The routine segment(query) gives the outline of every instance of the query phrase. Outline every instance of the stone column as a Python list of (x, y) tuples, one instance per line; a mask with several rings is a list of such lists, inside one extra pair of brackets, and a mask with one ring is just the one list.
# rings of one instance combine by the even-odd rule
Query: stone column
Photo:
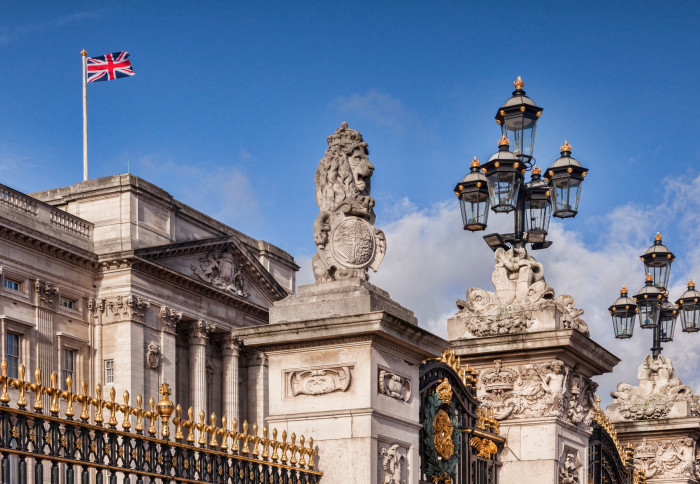
[(207, 411), (206, 406), (207, 387), (206, 386), (206, 348), (213, 326), (208, 322), (200, 320), (191, 325), (190, 331), (189, 363), (190, 373), (189, 377), (190, 397), (190, 403), (193, 408), (195, 417), (198, 418), (200, 410)]
[(239, 362), (240, 340), (232, 335), (226, 335), (222, 343), (223, 365), (222, 377), (223, 381), (223, 403), (223, 415), (226, 416), (229, 427), (234, 419), (240, 420), (239, 393), (238, 395), (239, 379)]
[[(171, 387), (173, 395), (177, 395), (178, 388), (176, 373), (176, 333), (178, 325), (182, 318), (182, 312), (168, 307), (162, 306), (159, 312), (159, 316), (161, 324), (161, 330), (160, 341), (161, 351), (160, 378), (158, 387), (162, 383), (168, 383)], [(157, 388), (152, 392), (156, 394)]]

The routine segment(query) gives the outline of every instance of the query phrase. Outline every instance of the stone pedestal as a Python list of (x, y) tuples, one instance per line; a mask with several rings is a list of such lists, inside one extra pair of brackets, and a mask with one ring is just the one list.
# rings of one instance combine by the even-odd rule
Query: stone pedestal
[(542, 484), (559, 483), (559, 474), (567, 455), (572, 454), (578, 464), (579, 482), (583, 482), (586, 475), (587, 454), (591, 423), (595, 410), (594, 393), (597, 385), (589, 378), (610, 371), (620, 360), (576, 329), (555, 330), (467, 339), (459, 339), (450, 341), (456, 355), (461, 357), (462, 362), (479, 371), (478, 395), (484, 406), (491, 409), (500, 423), (501, 434), (508, 440), (501, 456), (500, 482), (522, 482), (522, 476), (528, 476), (527, 481)]
[(324, 472), (323, 482), (374, 483), (394, 482), (397, 470), (388, 464), (389, 459), (399, 463), (401, 477), (406, 483), (417, 484), (419, 477), (419, 400), (418, 389), (419, 367), (422, 360), (439, 355), (447, 346), (447, 342), (417, 326), (412, 313), (391, 300), (387, 293), (363, 281), (355, 279), (300, 287), (299, 293), (275, 304), (270, 311), (271, 325), (238, 330), (236, 334), (246, 347), (264, 351), (268, 358), (269, 406), (268, 427), (296, 434), (297, 442), (300, 436), (313, 437), (318, 452), (317, 467)]

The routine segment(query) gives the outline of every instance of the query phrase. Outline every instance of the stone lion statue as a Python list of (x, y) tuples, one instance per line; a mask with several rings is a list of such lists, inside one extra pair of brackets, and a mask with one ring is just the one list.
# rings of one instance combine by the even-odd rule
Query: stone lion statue
[(355, 277), (368, 280), (367, 268), (371, 267), (376, 272), (385, 252), (386, 244), (383, 232), (374, 228), (375, 214), (373, 208), (376, 201), (370, 196), (371, 178), (374, 168), (368, 157), (368, 146), (359, 132), (349, 128), (347, 123), (343, 122), (333, 134), (327, 137), (328, 148), (320, 161), (315, 175), (316, 201), (320, 210), (314, 225), (314, 240), (318, 249), (312, 261), (314, 273), (317, 281), (325, 281)]

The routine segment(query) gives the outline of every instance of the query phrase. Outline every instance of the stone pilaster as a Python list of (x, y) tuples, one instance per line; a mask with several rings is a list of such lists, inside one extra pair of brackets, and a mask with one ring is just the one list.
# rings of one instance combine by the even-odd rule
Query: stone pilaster
[(252, 350), (248, 352), (249, 357), (247, 394), (248, 398), (247, 406), (248, 414), (243, 418), (250, 423), (257, 422), (260, 426), (260, 422), (264, 422), (268, 415), (269, 411), (269, 398), (268, 357), (264, 352), (257, 350)]
[(177, 327), (182, 318), (182, 312), (163, 306), (159, 309), (159, 317), (161, 325), (160, 343), (161, 349), (161, 363), (159, 368), (160, 376), (160, 382), (168, 383), (172, 389), (173, 395), (177, 395), (176, 359), (176, 333)]
[(229, 424), (235, 419), (239, 420), (240, 416), (239, 395), (238, 391), (239, 387), (239, 364), (240, 340), (232, 335), (226, 335), (222, 342), (223, 368), (222, 374), (223, 402), (223, 415), (227, 417)]
[(206, 348), (213, 326), (208, 322), (200, 320), (192, 324), (190, 328), (189, 364), (190, 372), (189, 378), (190, 394), (190, 403), (193, 408), (195, 416), (198, 416), (201, 410), (207, 411), (206, 404), (207, 397), (206, 372)]
[[(34, 283), (34, 295), (35, 313), (37, 333), (36, 337), (37, 345), (37, 361), (38, 367), (46, 380), (57, 367), (58, 359), (57, 361), (54, 346), (54, 317), (59, 291), (58, 287), (49, 282), (37, 279)], [(46, 397), (44, 404), (47, 404), (48, 400)]]

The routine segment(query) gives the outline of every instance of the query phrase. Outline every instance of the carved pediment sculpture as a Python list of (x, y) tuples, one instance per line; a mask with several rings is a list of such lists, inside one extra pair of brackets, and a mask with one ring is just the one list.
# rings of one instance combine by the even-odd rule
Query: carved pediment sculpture
[(229, 248), (218, 255), (215, 251), (210, 251), (207, 256), (199, 260), (197, 265), (191, 265), (192, 273), (198, 277), (203, 281), (223, 290), (241, 297), (249, 297), (249, 292), (245, 291), (243, 275), (240, 267), (236, 262), (234, 255)]
[(675, 373), (671, 360), (661, 355), (656, 358), (648, 354), (638, 369), (638, 375), (639, 386), (634, 386), (624, 382), (618, 384), (616, 390), (610, 393), (614, 401), (607, 407), (606, 412), (613, 421), (654, 419), (670, 417), (693, 417), (700, 416), (700, 408), (699, 397), (695, 395), (690, 387), (682, 383)]
[(573, 296), (563, 295), (555, 298), (554, 290), (545, 282), (543, 266), (527, 253), (524, 247), (506, 250), (500, 248), (495, 251), (495, 267), (491, 278), (496, 292), (490, 292), (477, 288), (470, 288), (466, 295), (466, 300), (459, 299), (456, 304), (459, 310), (454, 319), (464, 322), (464, 337), (470, 338), (530, 332), (548, 329), (575, 329), (588, 337), (589, 333), (587, 325), (581, 318), (584, 310), (575, 308)]
[(374, 200), (370, 195), (370, 181), (374, 168), (369, 160), (367, 144), (359, 132), (348, 127), (344, 121), (333, 134), (327, 137), (328, 149), (319, 163), (315, 176), (316, 200), (320, 210), (314, 225), (314, 239), (317, 246), (317, 251), (312, 260), (314, 274), (317, 282), (352, 278), (369, 279), (368, 268), (377, 271), (386, 251), (386, 240), (383, 232), (375, 228)]

